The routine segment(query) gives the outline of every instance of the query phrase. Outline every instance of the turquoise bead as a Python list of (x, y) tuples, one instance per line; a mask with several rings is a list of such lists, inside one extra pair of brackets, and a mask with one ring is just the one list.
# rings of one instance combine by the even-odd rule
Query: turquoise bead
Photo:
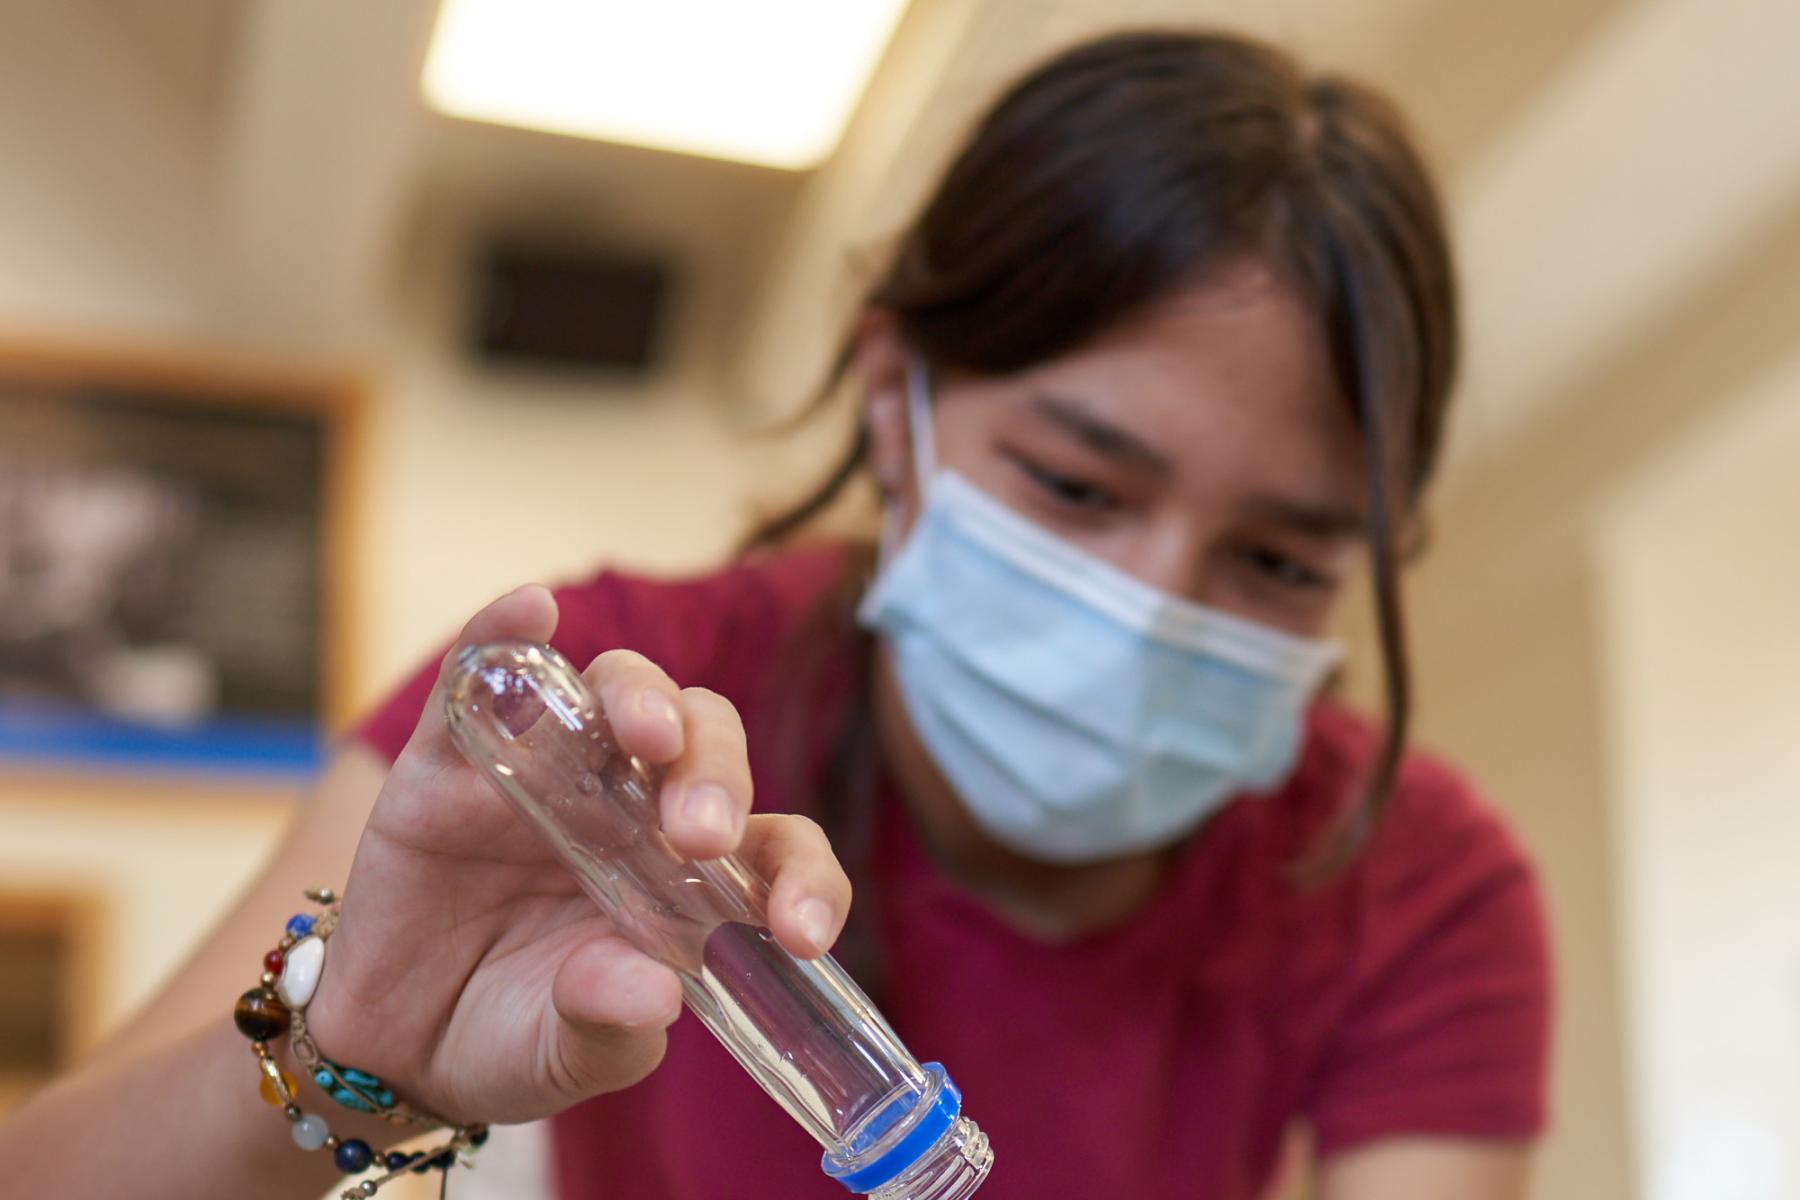
[(374, 1111), (374, 1107), (360, 1096), (346, 1089), (341, 1088), (332, 1092), (332, 1098), (343, 1107), (356, 1111), (368, 1113)]
[(356, 1069), (342, 1067), (328, 1061), (314, 1074), (314, 1080), (341, 1106), (360, 1112), (374, 1112), (381, 1108), (389, 1108), (394, 1106), (394, 1094), (384, 1087), (378, 1077)]

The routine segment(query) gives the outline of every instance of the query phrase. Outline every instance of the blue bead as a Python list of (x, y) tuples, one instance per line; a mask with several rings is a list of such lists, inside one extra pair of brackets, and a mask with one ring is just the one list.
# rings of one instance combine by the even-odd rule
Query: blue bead
[(479, 1147), (485, 1144), (489, 1139), (490, 1133), (487, 1128), (483, 1127), (475, 1132), (470, 1139), (471, 1146)]
[(295, 914), (288, 922), (286, 926), (287, 934), (297, 939), (307, 936), (311, 931), (314, 925), (314, 917), (304, 914)]
[(380, 1087), (380, 1081), (377, 1077), (353, 1068), (341, 1068), (341, 1074), (347, 1083), (369, 1087)]
[(331, 1073), (323, 1067), (313, 1072), (313, 1080), (319, 1086), (329, 1091), (335, 1086)]
[(372, 1151), (367, 1143), (359, 1139), (350, 1139), (340, 1142), (335, 1152), (334, 1160), (339, 1170), (346, 1174), (359, 1174), (368, 1169), (373, 1159)]
[(386, 1169), (390, 1172), (396, 1171), (407, 1165), (411, 1160), (409, 1155), (403, 1152), (393, 1151), (386, 1154), (384, 1162)]
[(431, 1160), (430, 1165), (434, 1168), (441, 1171), (449, 1171), (455, 1164), (455, 1153), (450, 1150), (445, 1150)]

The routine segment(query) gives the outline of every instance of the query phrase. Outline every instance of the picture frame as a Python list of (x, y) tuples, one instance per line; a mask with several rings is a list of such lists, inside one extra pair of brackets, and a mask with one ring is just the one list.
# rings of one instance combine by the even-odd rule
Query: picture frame
[(354, 651), (352, 527), (358, 510), (356, 481), (367, 417), (364, 387), (349, 373), (178, 348), (0, 340), (0, 771), (14, 766), (311, 776), (323, 762), (325, 733), (346, 715), (345, 691)]
[(103, 952), (105, 903), (96, 895), (80, 890), (16, 890), (0, 888), (0, 989), (0, 1118), (98, 1042), (101, 1025), (97, 1001), (98, 985), (105, 972)]

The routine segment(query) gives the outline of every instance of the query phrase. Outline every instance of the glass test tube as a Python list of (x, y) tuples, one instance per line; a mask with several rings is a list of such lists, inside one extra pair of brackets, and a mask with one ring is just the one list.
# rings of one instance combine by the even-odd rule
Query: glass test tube
[(550, 647), (510, 642), (467, 648), (445, 700), (450, 730), (457, 745), (547, 843), (628, 941), (679, 973), (687, 1005), (767, 1092), (825, 1148), (821, 1168), (852, 1191), (887, 1200), (960, 1200), (973, 1194), (992, 1167), (988, 1139), (961, 1111), (961, 1095), (940, 1064), (918, 1064), (860, 988), (829, 956), (803, 961), (784, 951), (766, 925), (767, 883), (735, 856), (695, 862), (673, 851), (660, 831), (660, 771), (620, 751), (596, 697), (568, 661)]

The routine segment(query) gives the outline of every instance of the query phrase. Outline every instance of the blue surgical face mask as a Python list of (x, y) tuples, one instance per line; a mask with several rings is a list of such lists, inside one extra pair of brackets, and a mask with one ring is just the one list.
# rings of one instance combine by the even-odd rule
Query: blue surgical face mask
[(1297, 638), (1160, 591), (1070, 544), (998, 502), (952, 471), (934, 469), (927, 381), (922, 366), (911, 366), (907, 387), (922, 508), (904, 539), (884, 538), (884, 564), (859, 610), (860, 623), (886, 637), (904, 707), (922, 743), (981, 828), (999, 843), (1027, 857), (1063, 864), (1091, 862), (1167, 846), (1192, 831), (1238, 793), (1268, 788), (1286, 778), (1297, 758), (1308, 700), (1341, 653), (1335, 644)]

